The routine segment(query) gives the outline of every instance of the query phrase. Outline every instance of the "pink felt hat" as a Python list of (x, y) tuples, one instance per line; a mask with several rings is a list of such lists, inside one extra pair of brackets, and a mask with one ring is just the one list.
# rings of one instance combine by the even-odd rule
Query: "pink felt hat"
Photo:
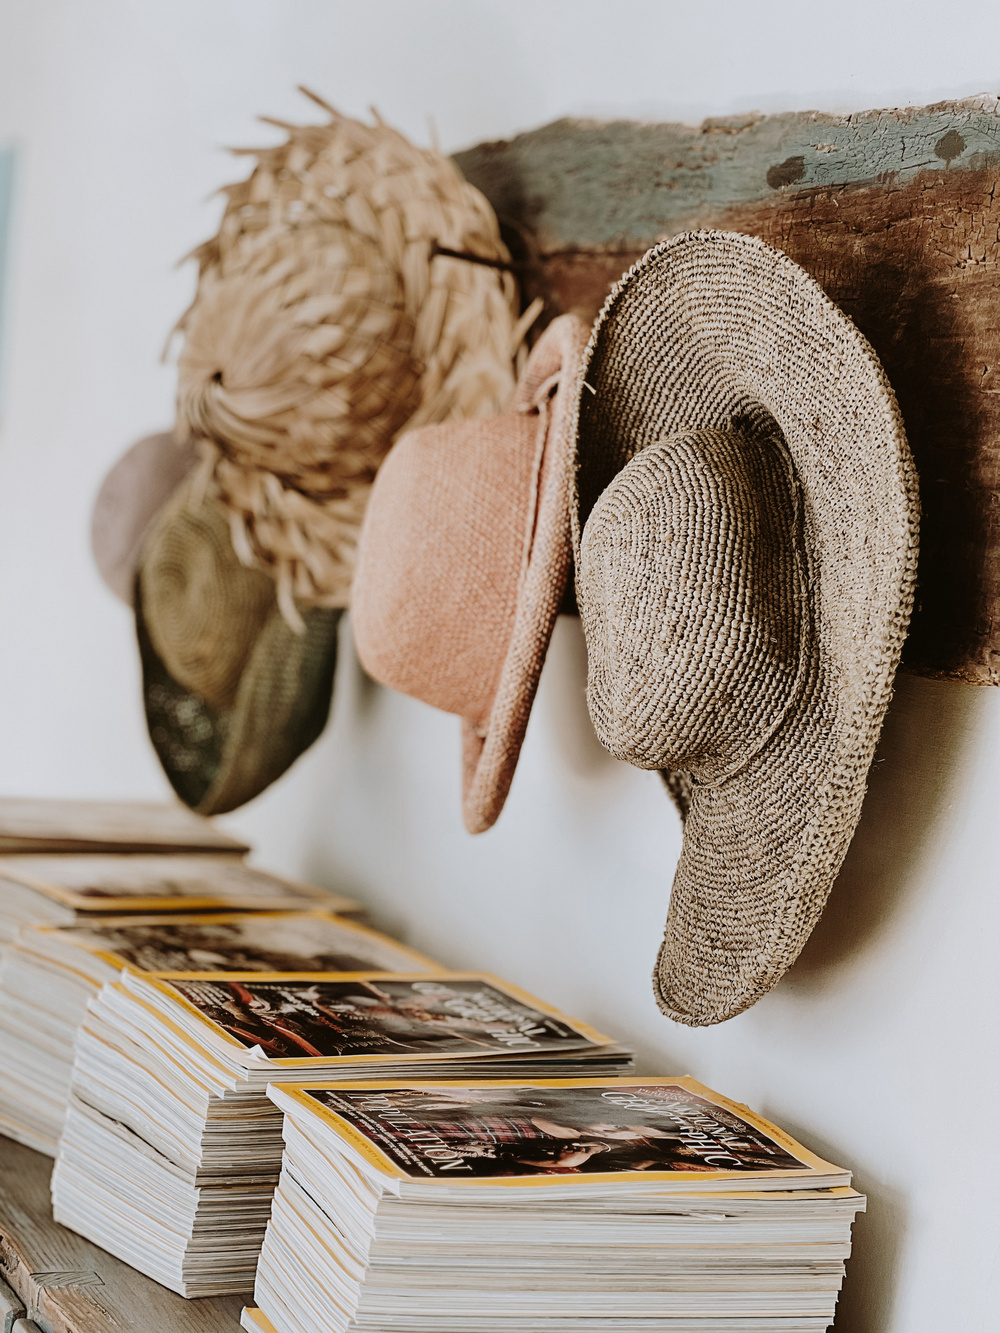
[(570, 504), (574, 447), (571, 429), (579, 371), (589, 331), (574, 315), (553, 320), (529, 356), (509, 410), (499, 415), (422, 427), (403, 436), (383, 463), (373, 487), (362, 532), (353, 589), (351, 619), (358, 656), (368, 673), (385, 685), (463, 718), (463, 815), (470, 833), (485, 831), (497, 820), (509, 791), (546, 652), (571, 565)]
[(110, 590), (129, 606), (134, 603), (135, 581), (140, 549), (154, 517), (197, 461), (197, 455), (190, 443), (178, 444), (171, 432), (144, 437), (131, 446), (105, 476), (94, 504), (91, 526), (92, 551), (101, 577)]

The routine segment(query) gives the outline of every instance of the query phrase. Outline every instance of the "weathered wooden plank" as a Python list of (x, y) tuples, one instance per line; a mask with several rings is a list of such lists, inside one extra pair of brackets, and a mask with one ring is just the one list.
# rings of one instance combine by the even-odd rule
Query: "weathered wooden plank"
[(889, 179), (905, 182), (921, 171), (987, 167), (1000, 159), (1000, 98), (989, 95), (922, 108), (869, 111), (844, 117), (802, 112), (767, 116), (757, 114), (707, 120), (697, 127), (670, 124), (561, 120), (508, 141), (483, 144), (455, 155), (461, 170), (491, 201), (499, 214), (531, 229), (544, 253), (575, 248), (644, 249), (666, 231), (676, 230), (710, 211), (759, 200), (784, 187), (813, 188)]
[(991, 96), (924, 108), (841, 117), (801, 114), (705, 122), (701, 127), (560, 121), (506, 143), (482, 145), (456, 156), (464, 173), (487, 194), (505, 223), (522, 239), (527, 294), (543, 294), (552, 312), (573, 308), (595, 313), (611, 283), (654, 241), (693, 226), (712, 226), (760, 235), (797, 259), (856, 321), (881, 356), (899, 398), (921, 478), (923, 511), (918, 606), (903, 660), (910, 670), (982, 684), (1000, 684), (1000, 442), (1000, 307), (997, 300), (1000, 243), (1000, 100)]
[(26, 1309), (24, 1303), (21, 1299), (6, 1282), (0, 1280), (0, 1330), (4, 1333), (12, 1333), (15, 1324), (26, 1316)]
[(156, 1330), (160, 1333), (236, 1333), (244, 1299), (235, 1297), (186, 1300), (164, 1288), (52, 1220), (49, 1193), (50, 1159), (11, 1141), (0, 1138), (0, 1275), (23, 1301), (29, 1317), (49, 1333), (116, 1333), (127, 1330)]

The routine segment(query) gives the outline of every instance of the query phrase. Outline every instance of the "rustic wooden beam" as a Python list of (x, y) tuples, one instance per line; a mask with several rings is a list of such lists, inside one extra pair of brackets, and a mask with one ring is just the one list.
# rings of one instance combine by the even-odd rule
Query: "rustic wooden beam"
[(685, 229), (708, 226), (759, 235), (801, 263), (858, 325), (876, 348), (896, 390), (919, 471), (923, 511), (918, 603), (903, 662), (913, 672), (983, 684), (1000, 684), (1000, 190), (1000, 97), (981, 97), (928, 107), (838, 117), (809, 113), (710, 120), (699, 126), (563, 120), (505, 142), (480, 145), (455, 157), (465, 175), (490, 198), (525, 262), (526, 295), (542, 294), (552, 312), (575, 308), (595, 314), (612, 282), (651, 244)]

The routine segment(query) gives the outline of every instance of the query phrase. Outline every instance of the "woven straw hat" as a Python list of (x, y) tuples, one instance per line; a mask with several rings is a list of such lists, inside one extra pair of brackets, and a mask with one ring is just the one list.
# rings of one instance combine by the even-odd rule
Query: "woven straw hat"
[(189, 444), (179, 444), (172, 433), (160, 433), (141, 438), (115, 463), (103, 480), (92, 511), (91, 532), (92, 551), (101, 577), (110, 590), (129, 606), (133, 605), (137, 559), (146, 534), (156, 514), (197, 461), (197, 455)]
[(426, 427), (406, 434), (393, 449), (376, 478), (362, 534), (352, 603), (352, 627), (359, 658), (368, 672), (381, 683), (463, 718), (463, 815), (469, 832), (482, 832), (496, 822), (508, 794), (571, 561), (569, 513), (573, 451), (569, 424), (587, 329), (575, 316), (565, 315), (550, 324), (529, 356), (509, 411), (491, 418)]
[[(290, 625), (301, 625), (298, 606), (348, 606), (356, 542), (371, 480), (393, 440), (404, 427), (498, 412), (509, 400), (524, 323), (516, 318), (516, 283), (502, 268), (509, 258), (490, 204), (440, 152), (418, 148), (380, 121), (370, 126), (342, 115), (309, 93), (330, 115), (328, 125), (281, 125), (289, 138), (275, 148), (255, 150), (256, 167), (247, 180), (230, 187), (219, 233), (195, 253), (201, 267), (195, 301), (179, 323), (185, 342), (179, 361), (178, 428), (201, 443), (210, 489), (230, 517), (233, 543), (242, 561), (271, 573), (278, 585), (279, 603)], [(447, 256), (441, 249), (458, 251), (483, 262)]]
[(853, 836), (910, 614), (916, 565), (918, 509), (916, 479), (893, 392), (868, 342), (799, 266), (758, 239), (700, 231), (652, 249), (614, 289), (590, 338), (578, 415), (577, 594), (589, 651), (588, 703), (598, 735), (614, 755), (643, 768), (673, 770), (690, 789), (690, 807), (654, 982), (660, 1009), (691, 1026), (717, 1023), (743, 1011), (773, 987), (796, 957), (816, 922)]
[(203, 814), (219, 814), (246, 803), (279, 777), (321, 733), (329, 713), (336, 660), (338, 609), (316, 608), (305, 612), (303, 632), (293, 631), (278, 610), (273, 580), (259, 570), (243, 567), (232, 550), (228, 517), (211, 498), (200, 498), (197, 475), (185, 479), (156, 517), (143, 547), (136, 582), (136, 622), (143, 671), (144, 699), (150, 737), (170, 781), (180, 798)]

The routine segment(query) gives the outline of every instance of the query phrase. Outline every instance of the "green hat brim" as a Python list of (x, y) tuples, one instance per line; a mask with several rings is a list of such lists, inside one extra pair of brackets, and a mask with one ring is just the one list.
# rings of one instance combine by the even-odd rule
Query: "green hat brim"
[(288, 626), (276, 608), (268, 616), (254, 642), (231, 708), (215, 708), (173, 678), (154, 648), (143, 615), (141, 592), (137, 579), (135, 599), (136, 626), (143, 681), (143, 698), (149, 736), (171, 786), (184, 803), (205, 816), (225, 813), (246, 804), (284, 774), (321, 734), (329, 717), (336, 665), (340, 608), (315, 608), (304, 612), (305, 630), (301, 635)]

